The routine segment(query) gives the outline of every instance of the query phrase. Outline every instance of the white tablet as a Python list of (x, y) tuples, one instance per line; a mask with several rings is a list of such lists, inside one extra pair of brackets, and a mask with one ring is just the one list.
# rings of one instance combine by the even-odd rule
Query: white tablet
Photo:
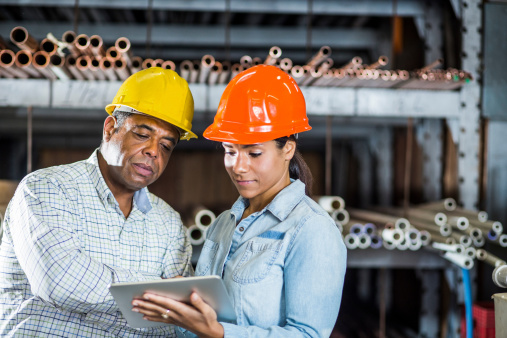
[(142, 314), (132, 311), (132, 300), (135, 298), (140, 298), (145, 292), (149, 292), (170, 297), (176, 300), (188, 303), (190, 295), (194, 291), (198, 293), (203, 299), (208, 304), (217, 312), (218, 321), (235, 323), (236, 319), (236, 315), (222, 279), (218, 276), (200, 276), (196, 277), (192, 277), (164, 279), (154, 281), (127, 283), (114, 283), (110, 285), (109, 289), (124, 316), (131, 327), (138, 328), (163, 326), (168, 324), (144, 320)]

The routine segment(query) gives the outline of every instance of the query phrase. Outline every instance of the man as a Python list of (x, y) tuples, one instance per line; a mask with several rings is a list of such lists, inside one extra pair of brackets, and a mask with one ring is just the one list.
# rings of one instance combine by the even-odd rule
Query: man
[(21, 182), (7, 209), (4, 224), (5, 233), (0, 248), (0, 336), (31, 337), (111, 337), (170, 336), (174, 334), (173, 327), (145, 329), (133, 329), (128, 326), (108, 290), (111, 283), (149, 280), (192, 275), (191, 246), (187, 240), (179, 215), (165, 202), (148, 192), (146, 187), (157, 179), (163, 172), (174, 148), (180, 139), (196, 137), (191, 131), (193, 112), (193, 99), (186, 82), (174, 72), (160, 68), (150, 68), (134, 74), (123, 83), (112, 103), (105, 108), (109, 114), (104, 123), (102, 143), (89, 159), (75, 163), (43, 169), (26, 176)]

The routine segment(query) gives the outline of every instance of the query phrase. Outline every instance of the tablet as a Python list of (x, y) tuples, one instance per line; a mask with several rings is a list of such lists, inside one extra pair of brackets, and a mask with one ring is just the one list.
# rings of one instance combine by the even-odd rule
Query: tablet
[(135, 328), (154, 327), (167, 325), (169, 324), (144, 320), (141, 313), (133, 312), (132, 300), (135, 298), (141, 298), (145, 291), (169, 297), (176, 300), (188, 303), (190, 295), (194, 291), (198, 293), (206, 303), (210, 305), (217, 313), (218, 321), (235, 323), (236, 319), (236, 315), (222, 279), (218, 276), (198, 276), (196, 277), (175, 278), (150, 281), (127, 283), (114, 283), (110, 285), (109, 289), (127, 322), (131, 327)]

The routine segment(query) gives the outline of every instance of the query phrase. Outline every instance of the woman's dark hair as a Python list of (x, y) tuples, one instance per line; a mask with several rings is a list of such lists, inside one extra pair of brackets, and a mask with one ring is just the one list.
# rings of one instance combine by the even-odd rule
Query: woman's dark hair
[(311, 172), (308, 166), (297, 148), (297, 141), (296, 136), (292, 135), (275, 139), (276, 144), (279, 149), (282, 149), (289, 140), (294, 141), (296, 145), (296, 149), (293, 157), (290, 162), (289, 166), (289, 170), (290, 178), (294, 179), (298, 179), (302, 181), (305, 185), (305, 192), (310, 198), (312, 195), (313, 177)]

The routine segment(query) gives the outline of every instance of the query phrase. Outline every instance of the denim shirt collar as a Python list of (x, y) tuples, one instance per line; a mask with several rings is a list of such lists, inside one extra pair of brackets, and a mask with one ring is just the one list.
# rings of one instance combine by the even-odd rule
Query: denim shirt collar
[[(109, 188), (106, 183), (100, 170), (98, 162), (98, 152), (99, 150), (98, 147), (86, 161), (88, 165), (87, 170), (101, 200), (106, 204), (110, 201), (115, 201), (114, 196)], [(152, 206), (148, 196), (148, 190), (146, 187), (135, 192), (133, 197), (134, 203), (140, 211), (146, 214), (152, 209)]]
[[(305, 184), (299, 180), (295, 180), (291, 179), (291, 184), (280, 191), (275, 197), (264, 209), (259, 212), (261, 214), (268, 211), (281, 221), (285, 220), (285, 219), (305, 195)], [(241, 219), (244, 211), (249, 205), (249, 200), (240, 196), (231, 209), (231, 214), (235, 216), (237, 220)]]

